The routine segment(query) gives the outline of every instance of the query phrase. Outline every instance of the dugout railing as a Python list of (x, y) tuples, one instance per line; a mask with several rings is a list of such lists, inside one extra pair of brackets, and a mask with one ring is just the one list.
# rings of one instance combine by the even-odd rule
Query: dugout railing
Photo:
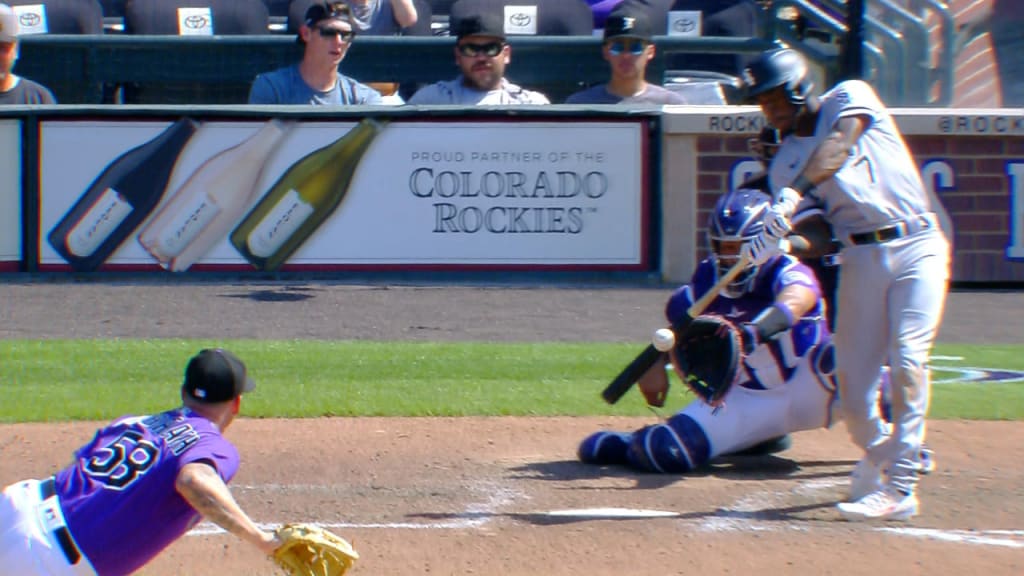
[[(41, 35), (24, 37), (17, 72), (52, 88), (61, 104), (109, 104), (114, 103), (208, 105), (245, 103), (251, 83), (256, 74), (298, 61), (302, 51), (291, 36), (221, 36), (199, 37), (108, 35), (88, 36)], [(542, 91), (557, 103), (581, 88), (608, 80), (608, 66), (600, 54), (601, 39), (594, 37), (510, 37), (513, 53), (507, 76), (524, 87)], [(454, 77), (457, 73), (452, 52), (454, 37), (361, 37), (353, 44), (341, 66), (342, 72), (364, 82), (429, 83)], [(687, 37), (655, 37), (658, 55), (648, 68), (649, 80), (661, 84), (664, 80), (666, 55), (677, 53), (756, 53), (776, 45), (769, 38)], [(813, 55), (826, 70), (834, 72), (836, 65), (835, 55)]]

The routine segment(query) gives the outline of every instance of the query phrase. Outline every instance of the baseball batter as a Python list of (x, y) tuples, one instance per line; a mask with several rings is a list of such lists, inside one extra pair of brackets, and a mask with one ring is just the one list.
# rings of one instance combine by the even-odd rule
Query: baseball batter
[(182, 389), (183, 406), (155, 415), (119, 418), (97, 432), (91, 441), (76, 451), (72, 464), (45, 480), (27, 480), (6, 487), (0, 499), (0, 576), (119, 576), (133, 573), (199, 522), (201, 515), (270, 555), (279, 544), (274, 535), (258, 528), (235, 502), (226, 485), (240, 467), (237, 449), (222, 436), (238, 412), (242, 394), (254, 388), (242, 362), (227, 350), (202, 350), (188, 364)]
[[(768, 173), (775, 200), (765, 217), (762, 237), (750, 243), (755, 261), (771, 257), (792, 227), (791, 218), (802, 201), (818, 204), (842, 245), (835, 341), (837, 369), (843, 414), (854, 443), (866, 450), (851, 479), (850, 501), (839, 504), (839, 512), (848, 519), (906, 519), (917, 514), (918, 455), (925, 435), (925, 419), (930, 397), (928, 360), (944, 307), (950, 267), (949, 219), (938, 200), (924, 187), (919, 171), (891, 116), (868, 83), (856, 80), (841, 82), (819, 98), (815, 96), (806, 60), (793, 49), (776, 49), (761, 54), (744, 72), (749, 94), (759, 104), (768, 121), (785, 136)], [(879, 370), (887, 361), (891, 368), (893, 427), (890, 435), (878, 411)]]
[[(580, 460), (590, 463), (623, 465), (645, 471), (681, 473), (698, 468), (717, 456), (737, 452), (796, 431), (831, 426), (836, 389), (833, 377), (833, 356), (820, 288), (811, 270), (790, 255), (777, 254), (762, 264), (750, 266), (710, 304), (705, 313), (723, 315), (739, 325), (744, 323), (756, 333), (753, 349), (745, 356), (734, 385), (727, 391), (722, 408), (714, 409), (698, 399), (666, 421), (631, 433), (600, 431), (586, 438), (577, 449)], [(742, 189), (721, 196), (710, 218), (709, 233), (711, 256), (698, 265), (690, 283), (676, 290), (667, 301), (666, 316), (671, 325), (679, 321), (694, 301), (700, 298), (737, 260), (743, 245), (762, 232), (762, 215), (769, 209), (770, 196), (756, 190)], [(651, 405), (662, 405), (666, 389), (641, 381), (640, 388)], [(664, 373), (664, 360), (656, 369)]]

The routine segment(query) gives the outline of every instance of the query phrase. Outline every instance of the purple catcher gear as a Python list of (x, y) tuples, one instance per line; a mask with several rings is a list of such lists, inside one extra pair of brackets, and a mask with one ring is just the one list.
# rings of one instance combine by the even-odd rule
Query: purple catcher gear
[[(766, 194), (757, 190), (740, 188), (723, 195), (718, 201), (709, 219), (708, 228), (709, 249), (715, 261), (717, 277), (721, 277), (739, 260), (742, 244), (752, 240), (760, 235), (764, 229), (762, 220), (771, 203), (771, 198)], [(751, 289), (759, 267), (751, 263), (723, 291), (729, 298), (738, 298)], [(731, 243), (727, 247), (722, 243)]]

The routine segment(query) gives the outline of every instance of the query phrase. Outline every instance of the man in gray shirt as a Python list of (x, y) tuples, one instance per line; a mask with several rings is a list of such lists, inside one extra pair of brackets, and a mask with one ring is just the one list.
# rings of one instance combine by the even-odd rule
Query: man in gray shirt
[(682, 96), (660, 86), (648, 83), (645, 78), (647, 65), (655, 55), (655, 46), (651, 41), (652, 30), (648, 17), (643, 12), (620, 5), (608, 17), (605, 24), (602, 49), (603, 58), (609, 63), (611, 74), (610, 81), (572, 94), (565, 101), (570, 104), (688, 104)]
[(19, 48), (18, 38), (19, 26), (17, 17), (11, 7), (5, 4), (0, 4), (0, 105), (56, 104), (56, 100), (51, 91), (40, 84), (13, 74), (13, 68), (18, 58)]
[(382, 104), (382, 96), (378, 91), (339, 73), (338, 67), (355, 37), (351, 14), (347, 5), (342, 2), (316, 2), (307, 10), (304, 21), (298, 32), (297, 41), (305, 46), (303, 58), (299, 63), (257, 76), (250, 90), (249, 104), (286, 104), (349, 105)]
[(481, 105), (549, 104), (549, 99), (541, 93), (525, 89), (508, 81), (504, 76), (506, 66), (510, 62), (511, 48), (507, 43), (502, 18), (496, 14), (487, 12), (452, 19), (451, 29), (457, 40), (455, 51), (455, 60), (462, 73), (453, 80), (439, 82), (423, 87), (410, 98), (408, 104), (458, 104)]

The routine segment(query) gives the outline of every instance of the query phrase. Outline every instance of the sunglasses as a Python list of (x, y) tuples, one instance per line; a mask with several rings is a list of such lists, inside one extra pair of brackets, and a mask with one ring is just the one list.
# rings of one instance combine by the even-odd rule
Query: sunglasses
[(324, 38), (332, 38), (340, 37), (341, 40), (346, 43), (351, 42), (355, 35), (355, 32), (350, 30), (347, 31), (329, 27), (318, 27), (317, 30), (320, 36)]
[(494, 57), (501, 53), (506, 44), (499, 42), (494, 42), (483, 44), (467, 43), (458, 44), (458, 50), (463, 56), (470, 57), (474, 57), (482, 54), (490, 58)]
[(634, 56), (638, 56), (642, 54), (647, 46), (647, 42), (640, 40), (634, 40), (616, 39), (609, 42), (609, 53), (614, 56), (618, 56), (628, 52), (630, 54)]

